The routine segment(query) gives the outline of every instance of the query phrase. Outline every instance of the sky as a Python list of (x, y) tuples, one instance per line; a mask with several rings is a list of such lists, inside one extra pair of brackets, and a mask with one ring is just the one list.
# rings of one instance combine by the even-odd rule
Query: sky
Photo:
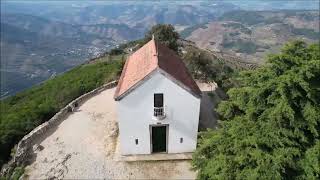
[(95, 1), (85, 0), (76, 0), (78, 1), (70, 0), (1, 0), (1, 3), (8, 2), (15, 2), (23, 4), (24, 3), (37, 3), (64, 4), (68, 4), (75, 3), (80, 4), (84, 3), (84, 5), (97, 4), (102, 4), (125, 3), (133, 3), (138, 2), (136, 3), (150, 2), (148, 3), (154, 2), (169, 3), (179, 2), (183, 4), (191, 4), (203, 2), (225, 2), (234, 4), (245, 10), (254, 10), (277, 9), (308, 9), (319, 10), (319, 6), (320, 0), (221, 0), (209, 1), (179, 0), (174, 1), (164, 0), (157, 0), (159, 1), (151, 0), (129, 0), (124, 1), (106, 0)]

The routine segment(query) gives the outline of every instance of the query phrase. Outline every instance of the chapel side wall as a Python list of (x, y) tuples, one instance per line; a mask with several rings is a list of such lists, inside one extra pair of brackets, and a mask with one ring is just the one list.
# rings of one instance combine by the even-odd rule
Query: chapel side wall
[[(130, 154), (151, 154), (150, 137), (150, 125), (154, 125), (158, 123), (169, 125), (168, 138), (168, 153), (172, 153), (191, 152), (195, 150), (196, 146), (200, 107), (200, 99), (195, 97), (162, 74), (157, 71), (151, 78), (142, 83), (142, 84), (118, 102), (118, 108), (120, 143), (121, 153), (125, 155)], [(154, 93), (164, 93), (164, 103), (166, 115), (166, 119), (159, 121), (153, 119), (153, 109)], [(138, 145), (135, 144), (135, 139), (138, 139)], [(180, 138), (183, 138), (183, 142), (180, 144)]]

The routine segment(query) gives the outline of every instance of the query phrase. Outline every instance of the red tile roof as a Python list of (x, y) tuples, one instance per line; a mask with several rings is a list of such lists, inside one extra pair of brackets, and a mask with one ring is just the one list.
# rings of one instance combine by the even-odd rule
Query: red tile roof
[(158, 68), (162, 70), (178, 82), (178, 84), (193, 94), (197, 96), (201, 96), (201, 92), (199, 88), (195, 82), (192, 78), (184, 64), (178, 55), (173, 51), (167, 47), (159, 43), (152, 39), (146, 44), (130, 56), (128, 58), (125, 64), (119, 81), (117, 87), (114, 97), (117, 101), (130, 90), (139, 84), (143, 80), (152, 72), (158, 69)]

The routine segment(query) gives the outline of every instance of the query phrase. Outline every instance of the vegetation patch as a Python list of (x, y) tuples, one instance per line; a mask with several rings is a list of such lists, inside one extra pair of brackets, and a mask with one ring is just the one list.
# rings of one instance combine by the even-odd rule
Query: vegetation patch
[(144, 39), (142, 39), (144, 38), (140, 39), (128, 42), (129, 43), (121, 44), (118, 49), (122, 50), (123, 52), (126, 48), (130, 48), (135, 46), (138, 45), (137, 48), (140, 48), (141, 47), (146, 43)]
[(8, 174), (8, 175), (4, 177), (0, 177), (0, 180), (19, 180), (21, 176), (22, 176), (25, 171), (24, 167), (20, 166), (18, 167), (16, 167), (11, 174)]
[(283, 29), (279, 30), (275, 30), (276, 33), (278, 33), (283, 30), (289, 32), (287, 33), (291, 33), (296, 36), (303, 36), (313, 40), (319, 40), (320, 34), (320, 32), (318, 32), (312, 29), (302, 28), (297, 28), (295, 27), (291, 24), (282, 24)]
[(200, 28), (204, 29), (208, 28), (207, 27), (206, 23), (202, 24), (200, 24), (186, 28), (182, 31), (180, 33), (181, 38), (186, 38), (191, 35), (192, 32)]
[(319, 39), (320, 35), (320, 32), (317, 32), (312, 29), (300, 28), (296, 28), (291, 25), (290, 27), (292, 31), (292, 33), (294, 33), (296, 35), (300, 35), (308, 37), (308, 38), (316, 40)]
[(111, 52), (111, 53), (116, 52), (114, 53), (118, 54), (125, 51), (129, 49), (127, 48), (132, 48), (132, 52), (138, 49), (148, 42), (154, 37), (157, 42), (160, 42), (165, 45), (171, 49), (175, 51), (178, 51), (178, 44), (177, 40), (181, 37), (180, 36), (175, 30), (174, 27), (170, 24), (159, 24), (154, 26), (147, 32), (146, 33), (144, 38), (132, 41), (121, 45), (117, 48), (112, 51)]
[(252, 32), (251, 30), (242, 24), (241, 23), (233, 22), (228, 22), (230, 23), (226, 23), (222, 24), (222, 26), (227, 27), (231, 27), (231, 28), (240, 30), (242, 33), (249, 34), (249, 36)]
[(232, 49), (236, 51), (237, 52), (241, 53), (254, 54), (258, 48), (258, 47), (259, 46), (252, 42), (243, 40), (242, 39), (238, 39), (235, 41), (223, 41), (222, 46), (227, 49)]
[(224, 21), (235, 21), (244, 24), (249, 25), (253, 25), (258, 24), (264, 22), (265, 18), (265, 17), (260, 14), (259, 12), (255, 11), (233, 11), (225, 13), (223, 16), (222, 15), (219, 19), (219, 20)]
[(230, 88), (236, 86), (236, 82), (233, 77), (238, 73), (238, 70), (234, 68), (227, 63), (222, 59), (220, 59), (207, 52), (203, 50), (201, 50), (195, 47), (189, 47), (186, 49), (187, 53), (182, 56), (183, 59), (188, 68), (192, 75), (195, 79), (201, 80), (209, 82), (213, 81), (217, 83), (219, 87), (226, 91)]
[(309, 21), (313, 21), (318, 19), (319, 18), (319, 14), (318, 14), (319, 12), (312, 10), (304, 10), (300, 11), (294, 10), (286, 10), (282, 11), (284, 13), (284, 17), (287, 18), (287, 17), (291, 17), (295, 16), (303, 20)]
[(264, 23), (267, 24), (282, 23), (283, 23), (283, 20), (278, 17), (272, 17), (265, 19)]

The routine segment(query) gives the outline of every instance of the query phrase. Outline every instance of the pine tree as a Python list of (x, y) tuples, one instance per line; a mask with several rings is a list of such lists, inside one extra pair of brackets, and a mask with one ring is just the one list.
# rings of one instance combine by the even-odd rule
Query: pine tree
[(199, 141), (199, 146), (193, 157), (193, 167), (198, 170), (198, 178), (203, 179), (293, 179), (297, 178), (320, 179), (319, 160), (320, 104), (320, 57), (319, 44), (308, 45), (300, 41), (295, 41), (284, 46), (280, 54), (269, 56), (267, 64), (259, 69), (243, 72), (240, 76), (240, 87), (228, 90), (229, 99), (219, 104), (218, 111), (222, 120), (218, 130), (210, 130), (202, 134)]

